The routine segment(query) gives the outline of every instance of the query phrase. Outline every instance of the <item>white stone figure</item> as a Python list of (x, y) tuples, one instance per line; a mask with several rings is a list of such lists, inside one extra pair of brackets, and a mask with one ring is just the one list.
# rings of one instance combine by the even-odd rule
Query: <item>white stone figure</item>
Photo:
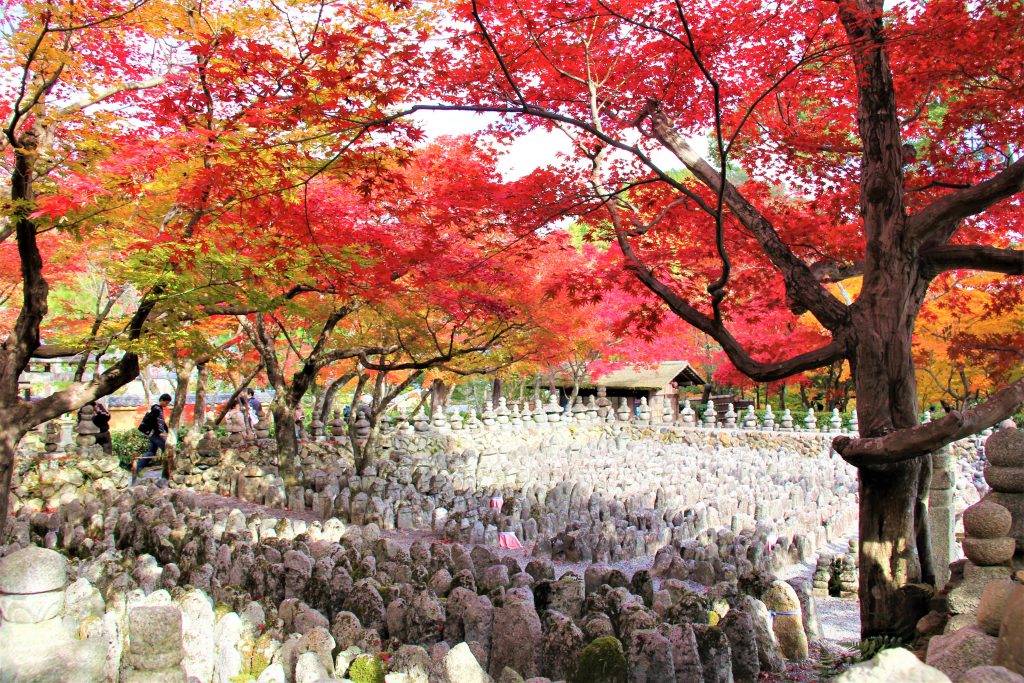
[(481, 415), (481, 419), (484, 426), (489, 429), (496, 425), (496, 416), (492, 408), (490, 401), (485, 401), (484, 409)]
[(753, 405), (749, 405), (743, 416), (741, 426), (745, 429), (749, 429), (753, 430), (757, 428), (757, 419)]
[(842, 426), (842, 418), (839, 412), (839, 408), (834, 408), (830, 421), (830, 431), (833, 433), (840, 433)]
[(562, 408), (558, 403), (555, 393), (553, 392), (549, 394), (548, 400), (544, 407), (544, 410), (547, 415), (547, 421), (551, 423), (556, 423), (561, 421)]
[(510, 422), (510, 411), (507, 405), (506, 399), (504, 396), (500, 396), (498, 400), (498, 406), (495, 411), (495, 418), (498, 424), (503, 425), (508, 425)]
[(814, 412), (813, 407), (810, 407), (806, 416), (804, 420), (804, 426), (806, 431), (813, 432), (817, 432), (817, 420)]
[(732, 403), (727, 403), (727, 410), (724, 416), (724, 426), (727, 428), (735, 428), (737, 420), (737, 414)]
[(571, 417), (574, 422), (585, 422), (586, 418), (586, 408), (584, 404), (582, 396), (577, 395), (571, 406), (571, 411), (567, 405), (566, 416), (571, 413)]
[(766, 408), (763, 423), (763, 427), (764, 431), (774, 431), (775, 427), (775, 418), (774, 414), (770, 405), (767, 405)]
[(625, 397), (621, 397), (619, 406), (616, 412), (616, 417), (619, 422), (628, 422), (630, 419), (630, 410)]
[(708, 400), (702, 419), (705, 426), (709, 428), (714, 427), (717, 421), (717, 414), (713, 400)]
[(638, 412), (638, 423), (645, 425), (650, 424), (651, 418), (651, 414), (646, 396), (640, 398), (640, 402)]
[(449, 428), (449, 424), (448, 419), (444, 411), (443, 407), (439, 405), (436, 409), (433, 417), (432, 424), (435, 429), (442, 430)]
[(512, 426), (522, 426), (523, 420), (520, 412), (518, 402), (513, 402), (509, 418), (509, 421)]
[(685, 399), (683, 408), (680, 412), (680, 417), (681, 421), (684, 426), (694, 426), (696, 420), (696, 416), (689, 399)]
[(416, 432), (424, 432), (429, 431), (430, 423), (421, 405), (413, 419), (414, 423), (414, 428)]

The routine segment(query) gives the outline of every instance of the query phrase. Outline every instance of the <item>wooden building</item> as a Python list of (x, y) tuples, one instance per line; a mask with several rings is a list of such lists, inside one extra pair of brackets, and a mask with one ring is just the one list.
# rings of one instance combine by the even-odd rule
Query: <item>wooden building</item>
[[(586, 402), (589, 396), (596, 395), (602, 390), (617, 408), (621, 398), (625, 398), (632, 412), (643, 397), (647, 398), (651, 411), (657, 420), (662, 416), (664, 401), (671, 401), (673, 414), (678, 414), (680, 389), (687, 386), (704, 385), (706, 380), (686, 361), (666, 361), (656, 364), (630, 365), (594, 378), (586, 377), (579, 384), (579, 394)], [(571, 375), (561, 373), (555, 375), (554, 382), (559, 391), (560, 401), (564, 406), (572, 392), (573, 384)]]

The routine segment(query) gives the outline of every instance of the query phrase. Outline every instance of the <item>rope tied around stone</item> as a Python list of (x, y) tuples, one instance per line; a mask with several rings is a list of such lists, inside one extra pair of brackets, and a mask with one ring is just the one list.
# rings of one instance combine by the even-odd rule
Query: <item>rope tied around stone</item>
[(792, 616), (801, 614), (801, 610), (787, 611), (779, 611), (769, 610), (770, 617), (774, 620), (775, 616)]

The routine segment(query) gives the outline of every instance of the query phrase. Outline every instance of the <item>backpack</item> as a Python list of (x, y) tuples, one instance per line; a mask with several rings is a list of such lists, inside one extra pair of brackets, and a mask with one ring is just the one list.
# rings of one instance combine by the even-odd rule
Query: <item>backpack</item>
[(156, 427), (152, 410), (150, 410), (143, 418), (138, 427), (138, 431), (148, 436)]

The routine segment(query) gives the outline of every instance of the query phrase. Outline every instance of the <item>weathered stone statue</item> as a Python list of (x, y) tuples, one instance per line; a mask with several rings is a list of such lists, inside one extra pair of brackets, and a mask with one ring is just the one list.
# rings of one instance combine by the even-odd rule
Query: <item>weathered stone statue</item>
[(598, 416), (604, 420), (613, 409), (611, 400), (607, 396), (607, 388), (603, 386), (598, 386), (596, 403)]

